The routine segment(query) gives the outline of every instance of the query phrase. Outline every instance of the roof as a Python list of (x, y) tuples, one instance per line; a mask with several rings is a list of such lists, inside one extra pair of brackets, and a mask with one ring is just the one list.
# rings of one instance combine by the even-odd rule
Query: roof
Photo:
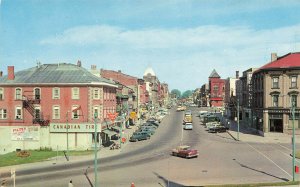
[(210, 78), (220, 78), (219, 74), (217, 73), (215, 69), (214, 68), (212, 72), (209, 77)]
[(149, 67), (145, 70), (144, 75), (145, 76), (147, 76), (149, 74), (152, 76), (156, 76), (152, 68), (150, 67)]
[(299, 52), (297, 53), (289, 53), (283, 56), (278, 58), (277, 60), (270, 62), (259, 68), (259, 70), (274, 69), (280, 69), (293, 68), (297, 67), (300, 68), (300, 54)]
[(24, 70), (17, 72), (15, 72), (15, 76), (14, 80), (8, 80), (7, 75), (0, 78), (0, 84), (8, 84), (6, 85), (15, 84), (71, 84), (69, 83), (78, 84), (103, 84), (116, 87), (115, 83), (110, 80), (98, 77), (94, 75), (85, 69), (76, 65), (68, 63), (61, 63), (59, 64), (46, 64), (34, 67)]

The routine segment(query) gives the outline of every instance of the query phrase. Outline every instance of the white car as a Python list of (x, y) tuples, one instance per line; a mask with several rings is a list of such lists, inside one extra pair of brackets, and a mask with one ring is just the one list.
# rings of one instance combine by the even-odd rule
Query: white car
[(192, 123), (185, 123), (184, 128), (186, 130), (192, 130), (193, 128), (193, 127)]

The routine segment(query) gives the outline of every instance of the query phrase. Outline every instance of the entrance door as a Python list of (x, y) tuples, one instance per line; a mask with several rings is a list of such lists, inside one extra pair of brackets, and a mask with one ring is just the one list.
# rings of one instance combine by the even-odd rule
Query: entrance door
[(283, 120), (281, 119), (270, 119), (270, 132), (283, 132)]

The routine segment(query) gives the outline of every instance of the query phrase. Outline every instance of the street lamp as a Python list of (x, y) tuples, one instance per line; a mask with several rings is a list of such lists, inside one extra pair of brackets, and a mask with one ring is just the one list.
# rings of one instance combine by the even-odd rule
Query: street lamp
[(295, 161), (295, 127), (294, 123), (295, 117), (295, 101), (293, 101), (292, 104), (292, 125), (293, 129), (292, 136), (292, 141), (293, 151), (292, 149), (293, 158), (292, 162), (293, 168), (293, 181), (295, 181), (295, 168), (296, 170)]
[(237, 98), (237, 140), (239, 140), (239, 98)]
[(69, 127), (68, 122), (68, 115), (69, 111), (67, 111), (66, 116), (66, 127), (67, 141), (67, 156), (66, 157), (68, 162), (69, 160), (69, 144), (68, 129), (69, 129), (68, 125)]
[(97, 187), (97, 138), (98, 140), (97, 131), (97, 120), (98, 114), (96, 113), (94, 113), (94, 124), (95, 128), (94, 137), (94, 152), (95, 156), (94, 161), (94, 168), (95, 178), (95, 182), (94, 187)]

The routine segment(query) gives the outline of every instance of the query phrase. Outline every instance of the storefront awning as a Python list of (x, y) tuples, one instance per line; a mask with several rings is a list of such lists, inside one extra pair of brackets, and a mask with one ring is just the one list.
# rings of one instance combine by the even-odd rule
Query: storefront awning
[(115, 129), (116, 130), (121, 131), (122, 130), (121, 127), (117, 126), (112, 126), (111, 128)]
[(108, 135), (109, 136), (111, 136), (118, 133), (115, 132), (110, 130), (104, 129), (106, 130), (101, 131), (104, 133)]

